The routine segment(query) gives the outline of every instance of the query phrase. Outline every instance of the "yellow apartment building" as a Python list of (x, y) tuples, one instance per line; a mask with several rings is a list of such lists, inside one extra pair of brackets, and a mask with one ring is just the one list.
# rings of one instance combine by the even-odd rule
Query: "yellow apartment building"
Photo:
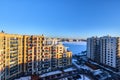
[[(45, 45), (43, 50), (44, 52), (43, 51), (44, 55), (45, 56), (47, 56), (48, 64), (46, 64), (48, 69), (48, 71), (57, 69), (61, 67), (66, 67), (71, 65), (72, 64), (71, 59), (72, 61), (72, 52), (68, 51), (64, 46), (64, 45), (58, 42), (57, 39), (52, 38), (54, 39), (49, 38), (44, 40), (45, 44), (44, 42)], [(45, 58), (47, 57), (43, 57)]]
[[(4, 78), (1, 78), (6, 80), (10, 79), (9, 80), (13, 78), (13, 77), (15, 78), (16, 76), (20, 76), (22, 72), (22, 67), (23, 53), (23, 43), (22, 45), (23, 36), (15, 34), (12, 34), (0, 33), (0, 45), (1, 45), (0, 47), (1, 55), (4, 55), (2, 56), (0, 56), (1, 60), (2, 58), (3, 60), (1, 63), (5, 65), (0, 65), (5, 67), (0, 69), (4, 70), (2, 72), (3, 74), (1, 75), (4, 75)], [(3, 58), (4, 57), (4, 60)]]
[(53, 39), (49, 38), (50, 39), (45, 39), (43, 35), (39, 36), (40, 35), (25, 35), (11, 34), (3, 33), (4, 32), (0, 33), (0, 80), (12, 80), (21, 76), (36, 74), (39, 74), (37, 75), (53, 70), (58, 69), (60, 67), (66, 67), (71, 65), (72, 53), (68, 51), (67, 50), (62, 44), (58, 43), (57, 39)]
[(41, 64), (42, 54), (42, 50), (43, 44), (44, 36), (37, 36), (33, 35), (35, 36), (31, 35), (33, 36), (28, 35), (24, 35), (23, 38), (24, 52), (24, 72), (26, 75), (31, 74), (35, 74), (33, 73), (39, 74), (41, 70)]

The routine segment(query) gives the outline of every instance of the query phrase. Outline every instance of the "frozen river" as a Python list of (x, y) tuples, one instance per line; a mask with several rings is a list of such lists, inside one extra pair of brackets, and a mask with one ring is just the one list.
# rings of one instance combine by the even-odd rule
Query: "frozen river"
[(86, 42), (63, 42), (63, 45), (66, 47), (68, 47), (68, 49), (70, 52), (71, 50), (73, 54), (77, 54), (83, 52), (81, 51), (86, 51)]

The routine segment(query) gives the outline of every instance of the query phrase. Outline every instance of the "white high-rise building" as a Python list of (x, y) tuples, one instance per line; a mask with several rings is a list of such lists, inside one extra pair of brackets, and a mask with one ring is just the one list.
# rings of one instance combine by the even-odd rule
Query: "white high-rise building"
[(93, 38), (88, 38), (87, 41), (87, 57), (90, 59), (100, 63), (113, 69), (116, 71), (120, 71), (120, 38), (118, 37), (105, 36), (103, 37), (97, 38), (95, 38), (91, 37)]
[(102, 37), (100, 39), (100, 63), (101, 63), (108, 66), (115, 68), (119, 70), (120, 66), (119, 68), (120, 62), (119, 63), (120, 58), (120, 50), (119, 52), (120, 48), (120, 44), (119, 41), (120, 43), (120, 38), (119, 37), (115, 37), (106, 36)]
[(101, 45), (100, 49), (101, 47), (100, 51), (101, 50), (100, 52), (101, 56), (100, 54), (101, 58), (100, 56), (100, 62), (107, 65), (114, 67), (116, 67), (116, 60), (117, 46), (117, 38), (115, 37), (111, 37), (107, 36), (105, 37), (101, 37), (100, 42), (101, 42), (100, 47)]
[(99, 38), (95, 37), (91, 37), (93, 38), (88, 38), (87, 41), (87, 57), (92, 60), (98, 62), (99, 62), (99, 58), (100, 60), (99, 55), (99, 47), (98, 49), (99, 45)]

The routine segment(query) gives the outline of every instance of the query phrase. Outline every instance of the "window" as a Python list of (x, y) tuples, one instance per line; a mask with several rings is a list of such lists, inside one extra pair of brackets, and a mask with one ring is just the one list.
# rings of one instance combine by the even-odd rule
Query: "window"
[(33, 69), (29, 69), (29, 72), (33, 71), (31, 70)]
[(62, 47), (59, 48), (62, 49)]
[(63, 57), (67, 57), (67, 55), (65, 54), (63, 54)]

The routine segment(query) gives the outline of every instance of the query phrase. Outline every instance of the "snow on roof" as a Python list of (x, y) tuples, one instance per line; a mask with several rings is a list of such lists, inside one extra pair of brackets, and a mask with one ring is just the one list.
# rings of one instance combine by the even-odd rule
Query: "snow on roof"
[(82, 77), (76, 80), (90, 80), (87, 76), (83, 75), (79, 75)]
[(80, 68), (85, 69), (92, 71), (93, 71), (93, 69), (85, 65), (81, 66), (80, 67)]
[(98, 65), (103, 68), (116, 74), (117, 73), (109, 68), (103, 66), (97, 63), (90, 61), (92, 64)]
[(40, 77), (44, 77), (52, 75), (59, 74), (63, 72), (61, 71), (54, 71), (40, 75)]
[(92, 71), (93, 71), (93, 69), (85, 65), (78, 65), (75, 60), (72, 60), (72, 62), (76, 67), (80, 69), (80, 68), (85, 69)]
[(77, 61), (77, 60), (73, 58), (72, 61)]
[(31, 80), (31, 77), (29, 76), (25, 77), (22, 77), (18, 79), (14, 79), (17, 80)]
[(72, 63), (78, 68), (80, 68), (80, 66), (76, 64), (76, 63), (75, 59), (72, 59)]
[(68, 68), (63, 71), (66, 72), (77, 70), (74, 68)]
[(96, 75), (103, 73), (100, 69), (96, 70), (93, 71), (95, 76)]

